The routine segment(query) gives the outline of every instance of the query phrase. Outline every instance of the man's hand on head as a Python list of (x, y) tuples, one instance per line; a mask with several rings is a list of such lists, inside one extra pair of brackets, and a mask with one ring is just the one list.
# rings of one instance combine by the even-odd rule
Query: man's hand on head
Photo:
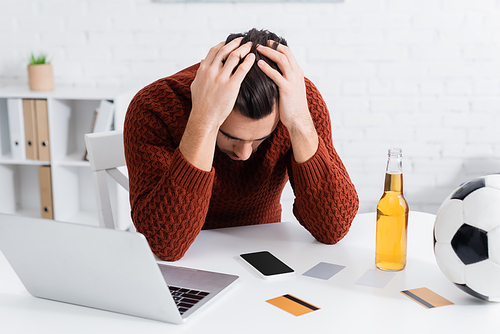
[[(192, 110), (184, 133), (178, 148), (186, 160), (199, 169), (211, 172), (218, 131), (221, 126), (233, 109), (240, 89), (241, 83), (255, 61), (255, 54), (249, 54), (251, 43), (240, 45), (242, 38), (238, 38), (226, 44), (222, 42), (211, 48), (206, 57), (201, 63), (191, 87)], [(244, 61), (238, 66), (240, 60), (245, 57)]]
[(278, 103), (281, 123), (287, 128), (291, 138), (293, 151), (295, 160), (300, 163), (309, 160), (316, 152), (318, 145), (318, 136), (308, 108), (303, 70), (299, 66), (290, 49), (286, 45), (278, 44), (276, 50), (270, 47), (275, 41), (269, 41), (269, 46), (259, 45), (257, 48), (258, 52), (275, 62), (281, 70), (282, 74), (273, 68), (263, 60), (259, 60), (257, 64), (264, 73), (275, 82), (279, 89), (279, 99)]
[(292, 53), (288, 47), (279, 43), (276, 50), (268, 46), (259, 45), (257, 48), (258, 52), (275, 62), (281, 70), (282, 74), (273, 68), (263, 60), (259, 60), (258, 65), (265, 74), (276, 83), (279, 89), (279, 108), (281, 121), (289, 130), (296, 126), (300, 126), (300, 120), (305, 117), (309, 117), (309, 112), (306, 97), (306, 92), (303, 71), (296, 61)]
[[(254, 53), (249, 54), (252, 44), (251, 42), (240, 45), (242, 38), (240, 37), (226, 44), (222, 42), (211, 48), (205, 59), (201, 61), (200, 65), (195, 78), (191, 86), (192, 98), (192, 114), (196, 115), (201, 114), (204, 120), (208, 117), (216, 126), (220, 126), (225, 120), (234, 107), (236, 99), (238, 95), (242, 81), (254, 63), (255, 57)], [(235, 70), (240, 60), (246, 56), (246, 58), (236, 70)]]

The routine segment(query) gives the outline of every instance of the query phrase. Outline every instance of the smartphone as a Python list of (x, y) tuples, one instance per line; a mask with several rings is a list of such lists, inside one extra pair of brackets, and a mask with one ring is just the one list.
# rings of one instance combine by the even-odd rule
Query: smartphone
[(294, 273), (294, 270), (287, 265), (272, 254), (268, 251), (262, 251), (250, 253), (242, 254), (239, 256), (254, 269), (261, 277), (266, 278), (270, 278), (285, 275), (289, 275)]

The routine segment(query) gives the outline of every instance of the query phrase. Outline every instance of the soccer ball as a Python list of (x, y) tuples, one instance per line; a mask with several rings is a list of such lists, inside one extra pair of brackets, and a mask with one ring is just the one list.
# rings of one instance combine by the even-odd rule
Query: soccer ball
[(443, 203), (437, 213), (434, 229), (434, 250), (438, 266), (448, 279), (459, 288), (473, 296), (488, 301), (500, 302), (500, 174), (493, 174), (471, 180), (463, 184), (450, 195)]

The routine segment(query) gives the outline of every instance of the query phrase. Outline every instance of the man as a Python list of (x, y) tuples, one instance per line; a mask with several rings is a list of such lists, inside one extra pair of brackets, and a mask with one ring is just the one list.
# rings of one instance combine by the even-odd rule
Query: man
[(124, 133), (125, 152), (130, 180), (130, 197), (133, 221), (137, 231), (145, 235), (154, 253), (163, 260), (174, 261), (182, 257), (202, 229), (270, 223), (281, 221), (280, 195), (288, 179), (296, 195), (293, 212), (298, 221), (320, 242), (334, 244), (345, 236), (358, 209), (358, 197), (347, 172), (333, 146), (329, 113), (317, 88), (304, 77), (285, 40), (270, 32), (252, 29), (246, 33), (229, 35), (228, 40), (213, 47), (201, 62), (169, 77), (161, 79), (142, 89), (132, 100), (126, 115)]

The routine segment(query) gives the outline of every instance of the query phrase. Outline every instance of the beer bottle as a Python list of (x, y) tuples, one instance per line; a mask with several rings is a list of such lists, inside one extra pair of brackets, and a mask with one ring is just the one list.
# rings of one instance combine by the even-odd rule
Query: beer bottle
[(399, 271), (404, 269), (406, 265), (407, 241), (407, 232), (409, 208), (403, 194), (402, 150), (399, 148), (392, 148), (388, 150), (388, 158), (385, 179), (384, 193), (378, 203), (377, 208), (376, 244), (375, 261), (377, 268), (387, 271)]

